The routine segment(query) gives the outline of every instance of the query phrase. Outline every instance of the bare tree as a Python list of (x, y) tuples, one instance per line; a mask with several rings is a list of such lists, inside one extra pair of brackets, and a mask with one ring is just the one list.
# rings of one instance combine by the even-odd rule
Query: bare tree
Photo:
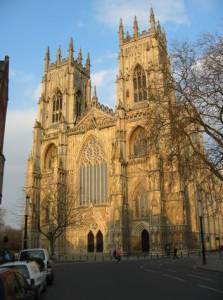
[(51, 255), (53, 256), (55, 252), (55, 244), (59, 237), (63, 235), (68, 227), (75, 223), (75, 201), (76, 197), (75, 194), (70, 192), (65, 185), (56, 185), (54, 184), (40, 189), (40, 202), (32, 205), (32, 210), (35, 216), (34, 218), (37, 228), (38, 232), (46, 238), (49, 242)]
[(180, 147), (189, 146), (189, 160), (193, 165), (198, 162), (202, 163), (204, 168), (208, 168), (213, 173), (223, 182), (223, 124), (222, 120), (223, 106), (223, 36), (206, 34), (193, 45), (186, 43), (176, 46), (172, 50), (171, 59), (172, 71), (167, 74), (167, 89), (169, 93), (175, 92), (176, 96), (176, 103), (169, 106), (170, 112), (168, 121), (172, 129), (172, 137), (179, 150)]

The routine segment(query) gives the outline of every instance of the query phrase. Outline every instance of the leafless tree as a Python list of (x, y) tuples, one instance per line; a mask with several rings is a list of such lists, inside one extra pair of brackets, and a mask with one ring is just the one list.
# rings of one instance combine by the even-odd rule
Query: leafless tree
[(170, 117), (169, 121), (172, 129), (172, 137), (177, 147), (189, 146), (189, 160), (194, 166), (195, 162), (201, 162), (204, 168), (208, 169), (223, 182), (223, 123), (222, 119), (223, 107), (223, 36), (217, 35), (205, 34), (194, 44), (185, 43), (174, 47), (171, 54), (171, 61), (172, 71), (167, 73), (167, 82), (166, 87), (169, 93), (175, 93), (176, 97), (176, 103), (169, 106), (170, 110)]
[(68, 227), (75, 223), (75, 201), (76, 197), (75, 194), (70, 192), (65, 185), (58, 185), (53, 184), (43, 187), (40, 191), (40, 199), (39, 203), (32, 204), (32, 212), (35, 216), (34, 218), (35, 222), (38, 232), (46, 238), (49, 242), (51, 255), (53, 256), (55, 252), (55, 244), (59, 237), (63, 235)]

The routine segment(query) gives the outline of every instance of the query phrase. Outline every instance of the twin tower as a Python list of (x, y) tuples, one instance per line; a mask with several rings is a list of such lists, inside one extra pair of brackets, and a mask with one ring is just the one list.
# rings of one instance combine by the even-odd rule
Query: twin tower
[[(117, 77), (117, 92), (116, 107), (121, 105), (126, 109), (134, 109), (135, 105), (140, 105), (153, 98), (154, 83), (160, 82), (162, 88), (164, 85), (164, 69), (168, 68), (169, 63), (166, 46), (166, 35), (159, 23), (155, 21), (153, 10), (151, 8), (150, 17), (150, 27), (148, 31), (139, 32), (137, 19), (135, 16), (132, 37), (128, 32), (124, 33), (124, 28), (121, 18), (119, 28), (119, 44), (120, 48), (119, 57), (119, 71)], [(74, 45), (72, 37), (69, 46), (67, 58), (62, 58), (61, 49), (57, 49), (56, 62), (50, 63), (50, 52), (48, 47), (45, 56), (45, 64), (42, 88), (42, 95), (40, 99), (40, 112), (44, 111), (48, 111), (48, 115), (39, 114), (39, 118), (43, 127), (47, 128), (52, 125), (64, 120), (72, 126), (93, 105), (100, 105), (96, 93), (96, 88), (94, 88), (93, 97), (91, 90), (90, 68), (91, 66), (89, 52), (84, 63), (81, 48), (76, 59), (74, 56)], [(56, 99), (52, 105), (49, 100), (52, 96)], [(110, 109), (101, 105), (103, 109), (108, 110)], [(63, 98), (63, 106), (62, 102), (61, 98)]]

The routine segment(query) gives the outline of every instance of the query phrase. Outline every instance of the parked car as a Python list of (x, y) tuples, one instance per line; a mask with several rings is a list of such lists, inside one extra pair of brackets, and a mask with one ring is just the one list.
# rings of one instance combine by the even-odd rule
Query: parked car
[(46, 273), (45, 271), (41, 272), (36, 262), (34, 261), (28, 261), (30, 262), (22, 261), (18, 261), (14, 262), (6, 263), (0, 266), (0, 269), (13, 269), (21, 273), (28, 283), (33, 289), (34, 290), (36, 295), (36, 299), (38, 299), (41, 292), (45, 290), (46, 288)]
[(13, 299), (22, 300), (35, 300), (36, 295), (32, 288), (29, 285), (26, 280), (21, 274), (21, 273), (15, 270), (11, 269), (6, 269), (2, 268), (1, 270), (0, 268), (0, 299), (3, 300), (15, 300)]
[(45, 269), (47, 273), (46, 275), (47, 283), (51, 285), (52, 284), (54, 280), (54, 276), (53, 263), (50, 259), (48, 251), (45, 249), (39, 248), (35, 248), (33, 249), (26, 249), (21, 251), (19, 256), (19, 260), (21, 261), (26, 260), (24, 261), (31, 260), (42, 260), (44, 265), (44, 271)]

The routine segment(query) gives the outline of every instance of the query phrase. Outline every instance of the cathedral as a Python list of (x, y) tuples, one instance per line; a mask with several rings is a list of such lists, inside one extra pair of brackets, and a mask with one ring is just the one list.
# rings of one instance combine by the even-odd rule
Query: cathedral
[[(81, 51), (75, 59), (74, 54), (74, 45), (71, 37), (67, 58), (63, 58), (58, 48), (56, 62), (50, 62), (50, 50), (46, 50), (44, 72), (42, 80), (42, 89), (38, 104), (38, 116), (34, 126), (32, 150), (28, 160), (26, 183), (26, 194), (29, 199), (29, 230), (28, 234), (30, 247), (49, 247), (49, 241), (39, 233), (36, 218), (47, 227), (52, 226), (52, 208), (45, 206), (43, 189), (54, 189), (53, 193), (58, 191), (61, 183), (72, 196), (73, 222), (64, 228), (63, 234), (56, 240), (56, 254), (67, 254), (95, 252), (110, 253), (115, 247), (122, 247), (124, 251), (129, 253), (163, 251), (168, 247), (182, 249), (199, 248), (199, 224), (197, 204), (199, 184), (196, 180), (201, 175), (196, 174), (190, 175), (191, 170), (185, 173), (186, 167), (182, 168), (183, 161), (169, 159), (168, 151), (172, 142), (166, 128), (158, 135), (152, 120), (154, 116), (165, 112), (164, 106), (176, 104), (175, 95), (165, 90), (165, 77), (170, 68), (165, 31), (159, 25), (152, 10), (148, 19), (149, 29), (140, 32), (136, 16), (133, 22), (133, 34), (125, 33), (121, 19), (119, 26), (119, 66), (116, 81), (117, 89), (115, 110), (100, 103), (95, 88), (91, 91), (90, 55), (84, 63)], [(205, 224), (206, 242), (208, 248), (216, 248), (215, 236), (220, 234), (222, 219), (214, 217), (206, 218)], [(61, 209), (59, 191), (57, 210)], [(39, 210), (39, 216), (34, 215), (34, 209)]]

